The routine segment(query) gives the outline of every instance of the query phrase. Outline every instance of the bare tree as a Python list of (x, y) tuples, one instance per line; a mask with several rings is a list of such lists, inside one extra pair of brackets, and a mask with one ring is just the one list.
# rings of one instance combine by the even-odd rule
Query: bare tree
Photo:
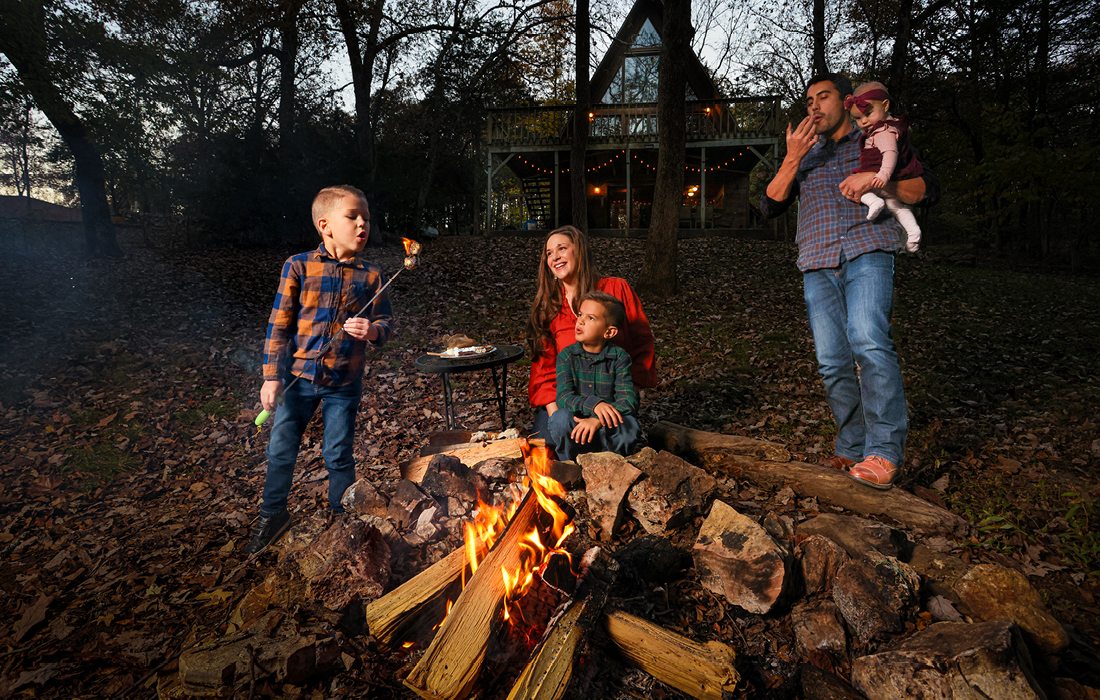
[(572, 206), (572, 224), (582, 229), (587, 229), (587, 191), (585, 154), (587, 149), (589, 126), (588, 116), (591, 102), (589, 83), (589, 71), (591, 36), (588, 0), (576, 0), (576, 77), (575, 81), (576, 99), (573, 124), (573, 138), (570, 155)]
[(813, 73), (820, 74), (828, 72), (828, 65), (826, 57), (825, 0), (813, 0)]
[(46, 35), (46, 15), (43, 2), (28, 2), (20, 0), (1, 0), (0, 5), (0, 52), (4, 53), (20, 75), (24, 86), (42, 112), (56, 129), (72, 153), (75, 163), (75, 181), (80, 195), (82, 220), (87, 254), (120, 255), (106, 194), (103, 160), (83, 121), (77, 115), (54, 81), (56, 77), (52, 69)]
[(653, 206), (641, 283), (643, 289), (661, 299), (677, 292), (678, 236), (679, 211), (682, 201), (686, 138), (686, 57), (692, 34), (691, 19), (691, 0), (665, 0), (664, 7), (658, 93), (658, 128), (659, 148)]

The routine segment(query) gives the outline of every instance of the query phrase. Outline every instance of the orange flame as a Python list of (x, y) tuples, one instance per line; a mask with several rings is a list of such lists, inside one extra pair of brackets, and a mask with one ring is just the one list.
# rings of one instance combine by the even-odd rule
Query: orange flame
[(551, 454), (549, 448), (525, 443), (522, 448), (528, 473), (527, 485), (531, 488), (541, 509), (552, 517), (553, 523), (549, 533), (553, 544), (548, 546), (544, 544), (537, 529), (524, 533), (518, 545), (521, 551), (518, 566), (514, 572), (501, 571), (506, 593), (503, 615), (505, 620), (512, 619), (507, 602), (518, 600), (527, 592), (533, 583), (535, 575), (543, 573), (553, 554), (562, 554), (571, 562), (570, 554), (561, 548), (562, 544), (575, 530), (570, 517), (558, 504), (554, 497), (564, 497), (566, 493), (564, 487), (550, 476)]
[[(520, 563), (513, 572), (501, 567), (501, 574), (506, 593), (502, 618), (511, 621), (512, 616), (508, 603), (519, 599), (529, 590), (535, 579), (535, 575), (543, 572), (554, 554), (564, 555), (571, 564), (571, 555), (560, 546), (575, 530), (570, 517), (558, 504), (554, 498), (566, 496), (566, 489), (550, 476), (551, 454), (548, 448), (524, 443), (522, 447), (528, 474), (525, 485), (532, 490), (541, 509), (551, 516), (553, 523), (548, 534), (553, 544), (545, 544), (537, 528), (523, 534), (517, 545), (520, 549)], [(523, 490), (514, 486), (507, 506), (492, 506), (479, 498), (474, 518), (464, 525), (464, 546), (471, 577), (477, 569), (480, 562), (506, 528), (523, 499)], [(451, 601), (447, 602), (447, 615), (451, 608)], [(461, 585), (466, 586), (465, 571)]]
[(421, 247), (420, 243), (412, 239), (402, 237), (402, 242), (404, 246), (406, 256), (419, 254)]

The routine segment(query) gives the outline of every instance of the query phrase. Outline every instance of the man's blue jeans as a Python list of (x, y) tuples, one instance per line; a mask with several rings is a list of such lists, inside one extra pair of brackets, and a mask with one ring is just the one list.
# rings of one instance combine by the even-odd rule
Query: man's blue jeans
[(901, 372), (891, 332), (894, 268), (894, 253), (877, 251), (863, 254), (850, 261), (843, 260), (838, 268), (804, 272), (804, 294), (820, 372), (824, 382), (827, 400), (838, 425), (835, 453), (857, 461), (875, 454), (900, 467), (908, 428), (907, 412)]
[(330, 507), (336, 512), (344, 512), (339, 500), (355, 478), (353, 440), (356, 417), (362, 393), (361, 380), (342, 387), (327, 387), (301, 379), (283, 393), (283, 403), (276, 410), (267, 451), (268, 464), (261, 509), (261, 516), (269, 517), (286, 510), (295, 465), (303, 433), (320, 404), (324, 426), (322, 453), (328, 472), (329, 485), (328, 494)]

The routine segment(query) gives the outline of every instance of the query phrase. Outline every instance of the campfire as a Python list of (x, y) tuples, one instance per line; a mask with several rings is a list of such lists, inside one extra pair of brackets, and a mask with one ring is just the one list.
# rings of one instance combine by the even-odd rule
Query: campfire
[[(746, 667), (747, 690), (780, 689), (796, 672), (804, 695), (891, 697), (918, 694), (933, 696), (982, 678), (989, 697), (1033, 697), (1035, 652), (1051, 668), (1070, 640), (1020, 573), (989, 563), (970, 565), (946, 552), (970, 532), (964, 520), (908, 492), (873, 493), (826, 467), (793, 461), (783, 445), (661, 422), (649, 432), (653, 446), (626, 457), (608, 453), (581, 455), (575, 463), (554, 461), (543, 445), (510, 436), (456, 444), (454, 434), (439, 434), (404, 466), (389, 495), (368, 478), (357, 481), (345, 495), (345, 506), (357, 517), (301, 524), (282, 545), (281, 560), (234, 608), (226, 632), (180, 654), (177, 673), (163, 676), (163, 696), (233, 694), (268, 678), (297, 687), (362, 662), (361, 678), (430, 698), (560, 698), (564, 693), (599, 698), (618, 691), (645, 697), (655, 680), (694, 698), (725, 698), (740, 690), (736, 661)], [(702, 644), (624, 610), (677, 624), (676, 630), (710, 639)], [(330, 632), (336, 610), (344, 635)], [(893, 526), (872, 518), (887, 512)], [(394, 577), (405, 582), (386, 592)], [(631, 673), (622, 661), (646, 673)]]
[(667, 683), (697, 697), (720, 697), (736, 683), (732, 650), (722, 644), (701, 645), (623, 612), (605, 613), (604, 608), (619, 565), (600, 547), (589, 547), (578, 556), (567, 548), (577, 530), (565, 487), (550, 475), (555, 462), (549, 449), (539, 441), (519, 441), (526, 473), (520, 485), (514, 485), (502, 503), (491, 504), (479, 499), (474, 517), (464, 525), (464, 545), (366, 608), (367, 622), (373, 636), (387, 644), (415, 651), (426, 643), (426, 649), (404, 679), (404, 684), (423, 698), (464, 698), (478, 691), (479, 677), (493, 664), (524, 669), (512, 684), (508, 698), (557, 698), (567, 689), (576, 659), (586, 650), (592, 632), (601, 627), (627, 658)]

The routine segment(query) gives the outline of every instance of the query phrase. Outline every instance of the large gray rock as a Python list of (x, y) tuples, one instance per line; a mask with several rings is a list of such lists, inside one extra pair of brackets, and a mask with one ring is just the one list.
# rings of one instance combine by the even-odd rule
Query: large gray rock
[(909, 567), (896, 559), (871, 551), (864, 557), (852, 559), (842, 565), (833, 583), (832, 596), (858, 645), (865, 648), (903, 630), (905, 622), (917, 613), (919, 596), (919, 576)]
[(474, 506), (478, 497), (485, 498), (488, 491), (487, 485), (479, 473), (471, 469), (456, 457), (444, 454), (438, 454), (432, 457), (420, 482), (420, 487), (440, 503), (446, 505), (451, 498), (467, 505), (463, 512)]
[(824, 599), (819, 601), (799, 603), (791, 610), (791, 622), (795, 637), (795, 648), (803, 660), (816, 667), (831, 672), (843, 666), (847, 658), (847, 645), (846, 634), (837, 606), (830, 600)]
[(812, 535), (820, 535), (829, 539), (841, 546), (854, 558), (858, 558), (874, 550), (884, 555), (905, 560), (912, 546), (903, 532), (879, 522), (855, 516), (830, 513), (823, 513), (800, 523), (796, 529), (796, 537), (803, 538)]
[(968, 565), (958, 557), (951, 554), (937, 551), (918, 542), (913, 549), (910, 559), (907, 563), (921, 576), (926, 588), (933, 593), (952, 599), (957, 599), (954, 591), (955, 585), (961, 576), (966, 573)]
[(415, 526), (424, 511), (437, 506), (435, 500), (421, 489), (419, 485), (407, 479), (402, 479), (398, 483), (393, 496), (390, 500), (387, 516), (398, 528), (403, 530)]
[(704, 587), (750, 613), (765, 614), (772, 608), (782, 592), (786, 576), (786, 554), (764, 529), (753, 520), (739, 513), (723, 501), (716, 500), (701, 528), (693, 549), (693, 557), (700, 581)]
[(895, 649), (853, 660), (852, 679), (854, 686), (871, 700), (895, 700), (899, 698), (941, 698), (959, 700), (1033, 700), (1045, 697), (1033, 678), (1027, 650), (1015, 626), (1006, 620), (974, 624), (951, 622), (936, 623), (899, 644)]
[(603, 541), (610, 540), (621, 513), (623, 503), (627, 493), (636, 480), (642, 475), (641, 471), (618, 454), (607, 452), (582, 454), (576, 458), (582, 469), (589, 512), (600, 526), (600, 536)]
[(830, 590), (834, 579), (842, 565), (850, 558), (846, 551), (829, 538), (821, 535), (811, 535), (797, 544), (796, 553), (802, 574), (806, 595), (812, 595)]
[(382, 518), (387, 517), (388, 513), (389, 500), (370, 480), (361, 478), (352, 484), (345, 492), (341, 499), (341, 503), (345, 509), (356, 514), (373, 516)]
[(351, 517), (340, 517), (310, 546), (293, 554), (291, 561), (306, 582), (305, 596), (319, 600), (331, 610), (341, 610), (357, 597), (365, 603), (381, 595), (389, 579), (391, 558), (389, 547), (380, 531), (364, 521)]
[(1038, 593), (1022, 574), (995, 564), (978, 564), (960, 578), (955, 585), (955, 590), (964, 611), (974, 618), (981, 620), (1007, 619), (1016, 623), (1023, 631), (1026, 638), (1045, 654), (1054, 655), (1066, 648), (1069, 642), (1068, 635), (1063, 627), (1050, 613), (1042, 602)]
[(705, 471), (668, 452), (656, 452), (650, 448), (645, 448), (631, 458), (631, 462), (645, 474), (645, 478), (637, 482), (628, 494), (629, 506), (644, 530), (650, 534), (663, 535), (671, 528), (678, 527), (705, 510), (717, 487), (717, 480)]

